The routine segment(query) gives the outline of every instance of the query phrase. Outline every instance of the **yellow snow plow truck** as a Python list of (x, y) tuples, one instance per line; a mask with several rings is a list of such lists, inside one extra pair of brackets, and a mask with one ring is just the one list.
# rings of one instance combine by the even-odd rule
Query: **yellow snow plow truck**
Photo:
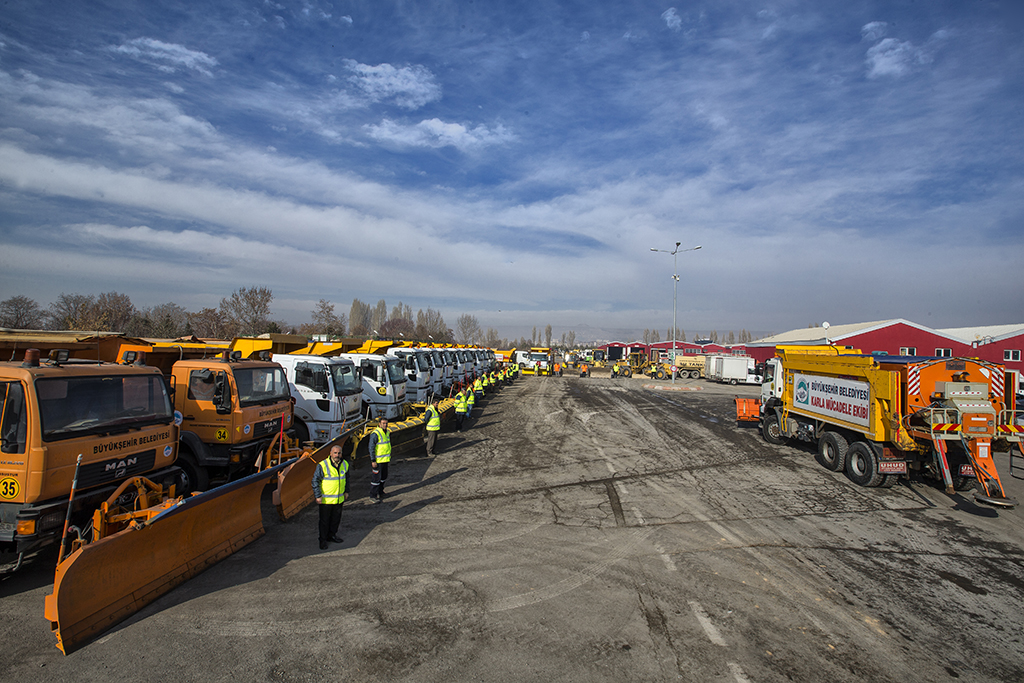
[(1024, 413), (1015, 409), (1013, 395), (1007, 395), (1004, 366), (974, 358), (877, 356), (831, 347), (779, 347), (779, 357), (768, 361), (765, 380), (762, 386), (760, 424), (765, 440), (776, 445), (790, 438), (817, 443), (820, 463), (834, 472), (844, 471), (856, 485), (891, 487), (898, 477), (913, 472), (929, 473), (944, 483), (947, 494), (976, 487), (976, 501), (1001, 508), (1013, 508), (1018, 502), (1005, 494), (991, 454), (998, 442), (1019, 443)]
[(142, 608), (165, 592), (264, 534), (259, 497), (269, 478), (275, 475), (281, 465), (188, 499), (175, 495), (185, 481), (176, 463), (179, 430), (167, 384), (158, 368), (69, 359), (67, 350), (54, 349), (42, 363), (38, 350), (28, 349), (23, 362), (0, 362), (0, 550), (6, 563), (15, 569), (30, 555), (49, 546), (59, 545), (53, 593), (45, 598), (45, 614), (57, 638), (57, 645), (65, 654)]

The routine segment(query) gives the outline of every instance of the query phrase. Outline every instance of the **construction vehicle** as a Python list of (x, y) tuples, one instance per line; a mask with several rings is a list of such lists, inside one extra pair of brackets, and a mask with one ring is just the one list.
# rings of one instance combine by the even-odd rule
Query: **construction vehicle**
[(82, 529), (94, 511), (127, 477), (144, 474), (168, 487), (184, 485), (182, 472), (176, 467), (178, 428), (166, 386), (158, 369), (144, 366), (124, 366), (96, 361), (76, 362), (63, 350), (51, 350), (50, 361), (41, 363), (38, 350), (29, 350), (23, 362), (0, 362), (0, 400), (4, 401), (0, 421), (0, 550), (8, 563), (19, 564), (29, 554), (60, 541), (62, 526), (69, 513), (69, 496), (78, 454), (83, 456), (76, 499), (70, 511), (73, 524)]
[(551, 349), (546, 347), (531, 347), (530, 351), (518, 351), (516, 361), (520, 368), (523, 374), (547, 375), (551, 375), (553, 371), (554, 358)]
[(672, 364), (657, 359), (657, 351), (652, 351), (650, 358), (642, 352), (633, 352), (628, 354), (627, 358), (617, 362), (620, 368), (619, 372), (620, 376), (629, 377), (633, 375), (642, 375), (656, 379), (663, 380), (672, 376)]
[(347, 359), (302, 353), (309, 345), (304, 335), (265, 334), (254, 338), (235, 338), (230, 345), (230, 351), (240, 351), (243, 358), (258, 359), (270, 352), (269, 359), (284, 370), (293, 402), (293, 434), (299, 445), (310, 442), (318, 446), (336, 439), (346, 429), (362, 419), (362, 386), (355, 364)]
[(199, 572), (263, 534), (260, 498), (266, 480), (276, 472), (271, 469), (212, 492), (185, 499), (177, 494), (184, 486), (184, 472), (177, 466), (178, 426), (167, 384), (160, 370), (137, 362), (129, 365), (71, 359), (68, 350), (52, 349), (47, 362), (40, 362), (38, 349), (26, 352), (24, 363), (0, 362), (0, 553), (15, 557), (14, 568), (28, 555), (49, 545), (59, 544), (53, 592), (45, 599), (45, 614), (57, 639), (57, 646), (66, 654)]
[(976, 501), (1005, 509), (1017, 503), (1005, 494), (992, 457), (993, 438), (1020, 444), (1024, 414), (1006, 399), (1004, 367), (994, 363), (970, 358), (879, 356), (866, 355), (855, 349), (846, 351), (832, 347), (779, 347), (778, 356), (768, 361), (761, 397), (760, 426), (764, 438), (775, 445), (791, 438), (816, 443), (821, 464), (833, 471), (845, 471), (856, 485), (891, 487), (898, 477), (914, 472), (930, 474), (944, 483), (947, 494), (977, 486)]
[(705, 377), (705, 355), (689, 355), (677, 354), (675, 361), (679, 378), (684, 378), (688, 377), (694, 379)]
[(180, 420), (180, 443), (178, 465), (186, 474), (185, 492), (208, 489), (212, 481), (222, 483), (251, 473), (258, 457), (277, 433), (292, 430), (293, 414), (289, 385), (282, 367), (270, 360), (268, 351), (261, 352), (259, 358), (243, 358), (244, 348), (232, 348), (232, 343), (209, 343), (195, 339), (188, 341), (147, 340), (143, 345), (127, 341), (120, 346), (119, 359), (122, 363), (130, 363), (144, 357), (147, 364), (159, 367), (172, 386), (176, 418)]

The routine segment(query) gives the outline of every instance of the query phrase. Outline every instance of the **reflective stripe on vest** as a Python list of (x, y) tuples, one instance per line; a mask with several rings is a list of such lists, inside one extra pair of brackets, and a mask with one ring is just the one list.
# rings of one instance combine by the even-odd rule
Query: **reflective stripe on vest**
[(455, 409), (456, 413), (463, 413), (467, 412), (468, 399), (465, 393), (460, 391), (456, 396), (456, 400)]
[(377, 437), (377, 442), (375, 450), (374, 459), (378, 462), (390, 462), (391, 448), (390, 439), (390, 435), (379, 427), (376, 427), (373, 432)]
[(340, 465), (335, 467), (331, 458), (328, 457), (318, 465), (323, 477), (321, 484), (322, 497), (320, 501), (324, 504), (339, 504), (344, 502), (345, 483), (349, 466), (348, 461), (343, 459)]
[(429, 431), (439, 431), (441, 427), (441, 420), (440, 415), (436, 408), (432, 405), (427, 408), (428, 421), (425, 428)]

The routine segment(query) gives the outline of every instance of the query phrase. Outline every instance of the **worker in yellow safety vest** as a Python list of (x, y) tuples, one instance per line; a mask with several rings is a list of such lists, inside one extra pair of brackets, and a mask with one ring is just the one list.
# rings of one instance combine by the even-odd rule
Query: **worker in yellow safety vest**
[(328, 548), (328, 542), (340, 543), (344, 540), (337, 535), (342, 515), (342, 509), (348, 486), (347, 474), (349, 469), (349, 463), (342, 455), (342, 446), (335, 445), (331, 448), (329, 456), (320, 463), (314, 472), (312, 483), (315, 499), (319, 507), (318, 531), (319, 535), (319, 546), (322, 551)]
[(378, 503), (382, 502), (385, 495), (385, 486), (388, 475), (388, 470), (391, 457), (391, 448), (390, 435), (388, 431), (388, 421), (386, 417), (381, 417), (377, 426), (370, 435), (368, 442), (368, 448), (371, 461), (371, 475), (370, 498)]
[(483, 376), (476, 378), (473, 387), (475, 399), (482, 399), (484, 395), (485, 387), (483, 379)]
[(436, 455), (436, 446), (437, 438), (441, 428), (441, 418), (439, 408), (439, 400), (435, 395), (425, 412), (426, 428), (426, 450), (429, 455)]
[(455, 395), (455, 407), (456, 429), (457, 432), (461, 432), (463, 423), (468, 411), (469, 403), (469, 398), (468, 394), (471, 393), (464, 389), (462, 389)]

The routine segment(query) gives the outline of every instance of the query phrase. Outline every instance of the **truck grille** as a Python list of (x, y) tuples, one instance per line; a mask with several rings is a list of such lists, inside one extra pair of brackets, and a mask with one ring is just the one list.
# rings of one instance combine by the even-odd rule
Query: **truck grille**
[(82, 466), (78, 478), (78, 487), (82, 489), (122, 480), (128, 477), (147, 472), (154, 468), (156, 449), (148, 450)]

